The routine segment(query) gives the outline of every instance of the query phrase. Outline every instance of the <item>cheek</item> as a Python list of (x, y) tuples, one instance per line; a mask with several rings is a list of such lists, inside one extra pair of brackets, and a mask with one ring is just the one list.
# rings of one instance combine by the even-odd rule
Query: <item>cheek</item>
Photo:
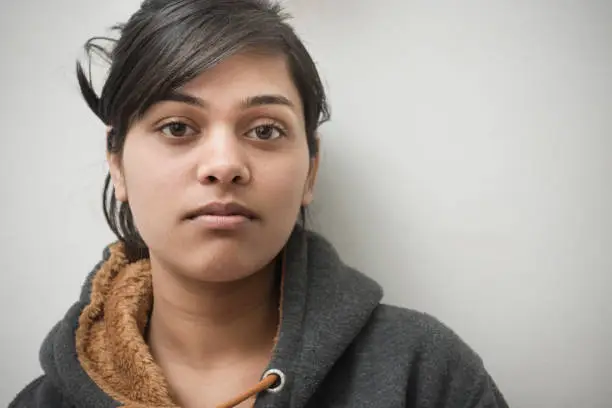
[(308, 156), (305, 154), (301, 154), (276, 159), (274, 162), (265, 164), (260, 173), (260, 181), (266, 191), (264, 197), (269, 197), (270, 205), (284, 212), (288, 211), (293, 212), (298, 210), (301, 204), (302, 199), (309, 168)]
[(157, 222), (173, 216), (173, 200), (169, 200), (168, 197), (176, 197), (181, 184), (178, 175), (180, 170), (172, 162), (162, 157), (152, 149), (146, 147), (148, 146), (136, 142), (131, 144), (126, 143), (124, 154), (124, 172), (128, 201), (132, 211), (135, 223), (145, 240), (149, 234), (148, 230), (159, 228), (166, 224), (162, 222)]

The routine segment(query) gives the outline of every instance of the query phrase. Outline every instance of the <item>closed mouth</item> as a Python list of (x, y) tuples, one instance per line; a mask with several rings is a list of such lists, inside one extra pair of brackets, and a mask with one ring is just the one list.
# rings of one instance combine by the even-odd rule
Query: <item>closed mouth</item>
[(213, 202), (188, 213), (186, 218), (191, 220), (202, 216), (221, 217), (242, 217), (251, 220), (259, 219), (256, 213), (244, 206), (234, 202), (223, 203), (221, 202)]

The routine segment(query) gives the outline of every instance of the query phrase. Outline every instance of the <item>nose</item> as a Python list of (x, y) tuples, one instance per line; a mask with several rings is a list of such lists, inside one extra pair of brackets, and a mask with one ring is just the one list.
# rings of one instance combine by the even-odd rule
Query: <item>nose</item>
[(204, 138), (202, 145), (199, 150), (201, 151), (197, 174), (198, 181), (203, 184), (208, 185), (214, 184), (233, 185), (231, 184), (241, 185), (248, 184), (251, 178), (250, 172), (245, 155), (238, 139), (233, 133), (226, 130), (218, 130), (209, 134), (209, 137)]

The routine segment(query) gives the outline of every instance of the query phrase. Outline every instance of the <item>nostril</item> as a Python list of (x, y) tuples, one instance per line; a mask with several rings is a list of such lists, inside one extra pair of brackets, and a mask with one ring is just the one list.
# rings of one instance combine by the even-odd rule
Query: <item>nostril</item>
[(206, 166), (202, 166), (197, 169), (196, 177), (201, 183), (210, 184), (246, 184), (250, 179), (250, 175), (248, 169), (237, 165), (225, 164), (211, 164)]

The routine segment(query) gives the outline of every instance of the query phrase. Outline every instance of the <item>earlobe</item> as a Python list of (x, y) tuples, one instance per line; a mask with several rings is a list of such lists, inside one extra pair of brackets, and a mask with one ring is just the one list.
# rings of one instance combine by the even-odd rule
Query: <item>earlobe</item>
[(107, 162), (109, 167), (109, 171), (113, 185), (116, 199), (121, 202), (127, 202), (127, 193), (125, 185), (125, 181), (121, 165), (119, 156), (117, 154), (107, 153)]
[(306, 188), (303, 196), (302, 205), (303, 206), (305, 207), (311, 204), (313, 200), (313, 190), (306, 186)]
[(302, 205), (307, 206), (311, 204), (313, 200), (314, 194), (314, 190), (318, 173), (320, 153), (320, 140), (317, 136), (316, 145), (317, 143), (317, 153), (310, 161), (310, 167), (304, 190)]

